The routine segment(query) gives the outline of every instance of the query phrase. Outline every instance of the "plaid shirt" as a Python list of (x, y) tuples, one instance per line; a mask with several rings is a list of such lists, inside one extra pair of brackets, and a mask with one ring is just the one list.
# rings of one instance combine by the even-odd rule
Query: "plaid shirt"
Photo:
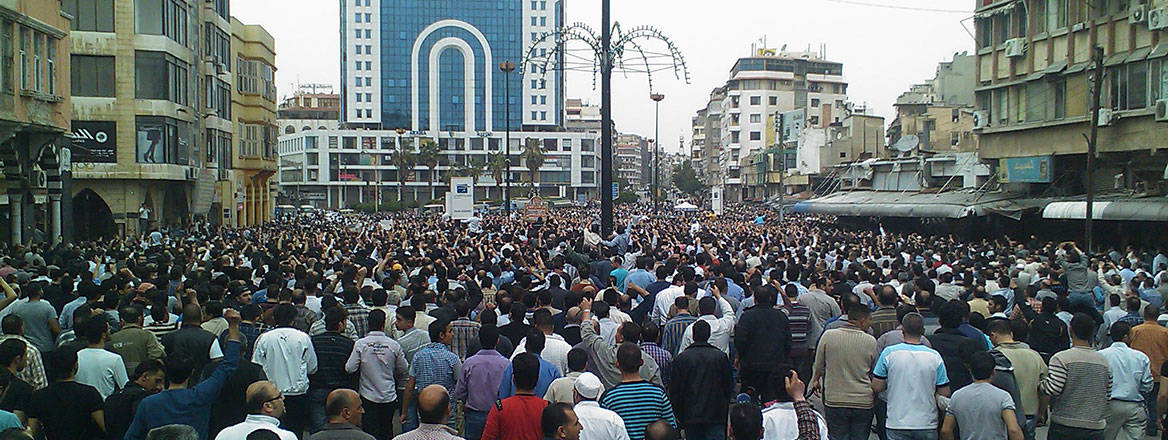
[(26, 343), (26, 367), (17, 372), (16, 376), (30, 385), (35, 391), (46, 387), (48, 383), (46, 375), (39, 350), (30, 342), (21, 336), (17, 335), (5, 335), (0, 338), (0, 342), (11, 339), (17, 339)]
[(467, 351), (472, 341), (478, 340), (481, 324), (470, 320), (466, 318), (460, 318), (451, 322), (450, 329), (453, 335), (451, 349), (458, 356), (460, 360), (465, 360), (468, 355)]
[(801, 401), (793, 402), (796, 413), (799, 436), (800, 440), (819, 440), (819, 427), (818, 418), (811, 404), (805, 400)]
[(345, 304), (344, 307), (347, 311), (350, 322), (355, 326), (354, 331), (358, 339), (366, 336), (368, 332), (368, 320), (370, 312), (370, 309), (358, 304)]
[(672, 355), (676, 355), (679, 351), (682, 339), (684, 335), (685, 329), (698, 318), (687, 313), (683, 313), (669, 320), (665, 325), (662, 330), (661, 346)]
[(639, 345), (643, 352), (647, 354), (658, 364), (662, 377), (663, 386), (667, 388), (670, 382), (670, 367), (672, 356), (669, 352), (653, 342), (641, 342)]
[(451, 392), (455, 389), (456, 382), (461, 370), (461, 360), (443, 344), (439, 342), (431, 342), (417, 351), (414, 356), (409, 370), (410, 374), (415, 380), (415, 389), (420, 390), (430, 385), (435, 384), (441, 385)]

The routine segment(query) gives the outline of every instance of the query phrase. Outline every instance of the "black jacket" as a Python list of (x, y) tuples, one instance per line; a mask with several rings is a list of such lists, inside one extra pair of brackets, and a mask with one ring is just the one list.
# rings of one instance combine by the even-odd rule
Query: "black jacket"
[(757, 305), (746, 310), (742, 315), (735, 327), (733, 340), (734, 346), (738, 351), (739, 367), (744, 370), (759, 371), (776, 371), (779, 364), (787, 362), (791, 345), (791, 337), (786, 314), (776, 308), (762, 307)]
[(680, 425), (711, 424), (726, 425), (729, 403), (733, 395), (732, 365), (727, 355), (717, 348), (707, 343), (694, 343), (681, 352), (672, 360), (669, 392), (674, 412)]
[(141, 400), (151, 394), (146, 389), (132, 381), (123, 388), (110, 395), (104, 402), (103, 413), (105, 427), (107, 434), (106, 438), (112, 440), (122, 440), (131, 423), (136, 409)]
[(945, 365), (946, 372), (950, 382), (949, 386), (950, 390), (957, 390), (973, 382), (969, 366), (974, 353), (978, 351), (984, 351), (984, 342), (967, 337), (956, 329), (940, 328), (928, 337), (930, 344), (941, 356)]

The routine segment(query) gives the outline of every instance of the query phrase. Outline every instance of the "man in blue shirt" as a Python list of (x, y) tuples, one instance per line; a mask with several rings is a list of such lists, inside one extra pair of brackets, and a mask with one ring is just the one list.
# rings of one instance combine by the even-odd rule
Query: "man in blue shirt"
[[(562, 376), (554, 365), (539, 356), (543, 350), (545, 345), (545, 336), (541, 331), (533, 329), (529, 333), (526, 338), (525, 346), (526, 352), (531, 353), (536, 356), (539, 361), (539, 376), (534, 390), (535, 396), (544, 396), (552, 381)], [(510, 380), (502, 380), (499, 385), (498, 394), (499, 400), (515, 395), (514, 383)], [(512, 364), (508, 364), (503, 373), (502, 377), (507, 378), (511, 377), (512, 373)]]
[(1143, 406), (1144, 396), (1152, 391), (1153, 383), (1148, 355), (1131, 348), (1126, 344), (1130, 342), (1130, 325), (1125, 322), (1117, 322), (1111, 326), (1109, 333), (1114, 342), (1108, 348), (1098, 351), (1109, 363), (1112, 375), (1111, 389), (1104, 433), (1104, 438), (1115, 439), (1121, 430), (1127, 438), (1142, 438), (1148, 420)]
[(240, 314), (232, 309), (226, 309), (223, 315), (229, 324), (227, 332), (227, 343), (223, 348), (224, 356), (211, 375), (192, 388), (187, 388), (187, 383), (193, 371), (192, 360), (173, 356), (167, 358), (166, 372), (170, 385), (168, 389), (157, 394), (144, 398), (139, 405), (126, 435), (127, 440), (142, 440), (150, 430), (157, 427), (174, 424), (187, 425), (195, 428), (201, 440), (209, 439), (208, 427), (211, 404), (217, 397), (227, 379), (235, 369), (241, 352), (239, 326), (241, 319)]

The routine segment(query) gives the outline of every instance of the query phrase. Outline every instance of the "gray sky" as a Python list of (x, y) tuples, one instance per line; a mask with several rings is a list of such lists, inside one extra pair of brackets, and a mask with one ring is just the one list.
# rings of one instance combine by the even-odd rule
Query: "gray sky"
[[(849, 99), (858, 104), (868, 104), (875, 113), (890, 118), (894, 99), (911, 85), (932, 77), (938, 62), (950, 59), (955, 52), (973, 51), (972, 21), (961, 22), (971, 15), (930, 10), (972, 10), (972, 0), (724, 0), (716, 2), (693, 0), (612, 0), (612, 16), (624, 29), (651, 24), (672, 39), (685, 57), (692, 81), (687, 84), (668, 71), (654, 73), (654, 88), (667, 96), (661, 104), (660, 135), (667, 150), (676, 151), (679, 137), (684, 135), (688, 149), (691, 116), (704, 105), (711, 89), (724, 83), (735, 60), (750, 53), (751, 44), (765, 37), (769, 47), (788, 46), (788, 50), (800, 50), (825, 44), (828, 59), (844, 63), (844, 75), (849, 84)], [(232, 13), (244, 23), (263, 25), (276, 39), (279, 95), (289, 94), (295, 82), (338, 84), (339, 6), (336, 0), (234, 0)], [(613, 115), (618, 130), (654, 137), (653, 102), (648, 99), (648, 82), (643, 74), (613, 75)], [(567, 23), (580, 21), (599, 29), (600, 0), (566, 0)], [(599, 104), (599, 88), (593, 89), (592, 73), (569, 73), (567, 81), (568, 95)], [(570, 44), (569, 49), (578, 54), (582, 46)], [(659, 52), (665, 48), (659, 45), (645, 48)]]

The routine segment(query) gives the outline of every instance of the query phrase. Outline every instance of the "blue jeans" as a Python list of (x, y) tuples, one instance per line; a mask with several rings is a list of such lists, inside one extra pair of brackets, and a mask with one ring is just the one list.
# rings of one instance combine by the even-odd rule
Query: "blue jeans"
[(308, 427), (310, 432), (314, 433), (320, 430), (327, 422), (327, 418), (325, 412), (325, 404), (327, 395), (333, 390), (315, 387), (309, 390), (308, 394), (309, 402), (309, 420)]
[(717, 424), (694, 424), (684, 426), (686, 440), (726, 440), (727, 430), (725, 425)]
[(936, 429), (904, 430), (887, 428), (886, 433), (888, 440), (937, 440), (938, 437)]
[(464, 418), (465, 440), (480, 440), (485, 424), (488, 412), (482, 412), (465, 409), (464, 412)]
[(830, 440), (868, 440), (874, 411), (873, 409), (834, 408), (829, 406), (825, 406), (825, 417)]

